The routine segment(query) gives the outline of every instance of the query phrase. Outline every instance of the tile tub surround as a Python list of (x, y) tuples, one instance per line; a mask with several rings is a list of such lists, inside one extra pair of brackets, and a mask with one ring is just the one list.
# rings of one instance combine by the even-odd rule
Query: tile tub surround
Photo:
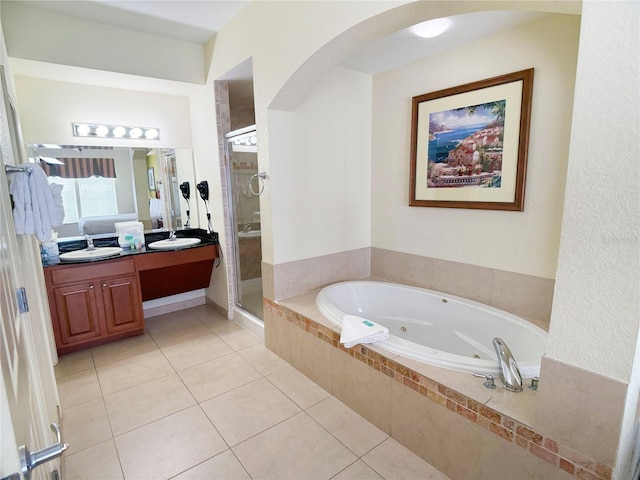
[(322, 316), (314, 305), (318, 290), (277, 302), (265, 300), (265, 342), (267, 347), (368, 420), (452, 478), (510, 478), (515, 470), (527, 478), (578, 478), (609, 480), (612, 474), (612, 466), (589, 456), (554, 437), (546, 436), (531, 426), (536, 418), (536, 394), (525, 388), (524, 393), (514, 394), (501, 389), (492, 391), (484, 388), (481, 381), (469, 375), (411, 361), (371, 345), (345, 349), (339, 342), (339, 330)]
[(550, 320), (555, 281), (550, 279), (427, 257), (373, 247), (371, 251), (371, 276), (377, 277), (402, 284), (429, 289), (462, 297), (501, 309), (529, 320), (548, 330), (548, 324)]

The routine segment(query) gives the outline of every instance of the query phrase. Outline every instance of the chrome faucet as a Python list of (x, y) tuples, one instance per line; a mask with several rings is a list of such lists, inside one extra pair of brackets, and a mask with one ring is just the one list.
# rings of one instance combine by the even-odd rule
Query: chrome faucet
[(86, 250), (91, 251), (91, 250), (95, 250), (96, 248), (93, 243), (93, 239), (90, 238), (89, 235), (85, 235), (84, 237), (87, 243), (87, 245)]
[(170, 231), (170, 233), (168, 239), (171, 240), (176, 240), (176, 235), (175, 231)]
[(523, 390), (521, 373), (515, 360), (510, 350), (504, 341), (498, 337), (493, 338), (493, 345), (497, 355), (501, 373), (501, 378), (505, 388), (509, 391), (516, 392), (520, 392)]

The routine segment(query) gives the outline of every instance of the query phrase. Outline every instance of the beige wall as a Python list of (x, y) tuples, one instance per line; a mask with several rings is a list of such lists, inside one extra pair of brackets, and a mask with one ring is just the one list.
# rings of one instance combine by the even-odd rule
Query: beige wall
[[(374, 77), (373, 89), (372, 200), (372, 247), (552, 279), (555, 275), (569, 141), (580, 17), (571, 15), (551, 15), (410, 65)], [(414, 207), (408, 207), (411, 116), (411, 97), (528, 68), (534, 68), (534, 86), (524, 212)]]

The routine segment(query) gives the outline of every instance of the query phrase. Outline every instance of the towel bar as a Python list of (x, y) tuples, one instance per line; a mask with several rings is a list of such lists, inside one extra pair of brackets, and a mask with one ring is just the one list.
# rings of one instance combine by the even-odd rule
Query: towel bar
[(33, 167), (27, 166), (21, 166), (5, 165), (5, 171), (7, 174), (21, 172), (25, 172), (30, 174), (32, 170), (30, 169)]

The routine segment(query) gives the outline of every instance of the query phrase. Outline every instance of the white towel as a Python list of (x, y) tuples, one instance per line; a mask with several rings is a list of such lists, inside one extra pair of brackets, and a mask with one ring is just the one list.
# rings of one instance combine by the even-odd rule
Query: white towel
[(50, 185), (52, 196), (53, 202), (51, 210), (52, 215), (51, 220), (52, 227), (62, 226), (65, 214), (62, 195), (62, 191), (65, 185), (53, 183)]
[(33, 217), (31, 207), (31, 198), (29, 188), (29, 174), (26, 172), (16, 172), (11, 175), (10, 190), (14, 204), (13, 213), (15, 228), (17, 234), (34, 234)]
[(358, 344), (372, 343), (378, 341), (384, 340), (389, 338), (389, 332), (387, 328), (364, 318), (352, 315), (344, 315), (342, 323), (340, 342), (344, 344), (346, 348), (350, 348)]
[(23, 172), (14, 173), (11, 183), (10, 190), (14, 200), (14, 223), (17, 234), (35, 234), (40, 242), (46, 242), (52, 238), (52, 226), (57, 226), (63, 222), (57, 223), (61, 218), (54, 201), (51, 188), (48, 182), (46, 174), (39, 165), (28, 163), (31, 173)]

